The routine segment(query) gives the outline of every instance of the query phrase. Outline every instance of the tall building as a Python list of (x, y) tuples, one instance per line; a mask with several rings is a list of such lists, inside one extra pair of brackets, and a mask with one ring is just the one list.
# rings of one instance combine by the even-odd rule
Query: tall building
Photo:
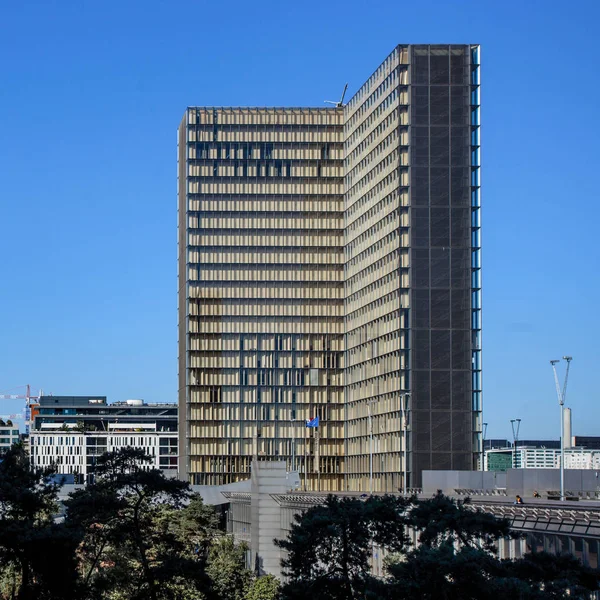
[[(342, 471), (344, 410), (343, 399), (344, 271), (343, 237), (343, 109), (282, 108), (188, 108), (179, 130), (179, 358), (182, 466), (194, 484), (216, 484), (248, 477), (252, 457), (285, 459), (307, 474), (309, 486), (338, 489)], [(306, 429), (305, 420), (319, 415), (321, 427)]]
[[(406, 45), (396, 47), (346, 105), (329, 108), (188, 108), (179, 128), (179, 379), (181, 472), (196, 484), (225, 483), (247, 477), (252, 458), (283, 459), (299, 470), (305, 489), (394, 491), (403, 485), (419, 485), (423, 469), (472, 469), (481, 457), (481, 421), (479, 175), (479, 47), (471, 45)], [(305, 427), (305, 420), (319, 416), (319, 428)]]

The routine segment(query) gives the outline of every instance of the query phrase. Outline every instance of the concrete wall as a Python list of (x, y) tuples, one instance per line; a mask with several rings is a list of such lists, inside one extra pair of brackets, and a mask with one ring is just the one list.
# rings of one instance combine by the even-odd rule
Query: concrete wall
[(253, 461), (251, 467), (252, 480), (251, 489), (251, 550), (253, 566), (261, 574), (268, 573), (281, 577), (281, 550), (275, 546), (274, 539), (282, 539), (281, 522), (281, 509), (278, 503), (272, 498), (271, 494), (285, 494), (288, 489), (288, 482), (285, 461)]
[[(555, 491), (560, 490), (560, 469), (512, 469), (507, 472), (507, 494), (512, 495), (520, 494), (524, 496), (532, 496), (535, 489), (541, 494), (546, 491)], [(596, 491), (600, 482), (597, 471), (580, 469), (565, 469), (565, 492)]]
[[(519, 494), (525, 497), (531, 497), (536, 489), (542, 495), (549, 491), (556, 491), (560, 489), (560, 469), (510, 469), (505, 473), (500, 473), (476, 471), (423, 471), (423, 495), (433, 494), (439, 489), (448, 494), (453, 494), (455, 489), (471, 489), (482, 490), (505, 489), (509, 497)], [(600, 472), (590, 469), (565, 469), (565, 490), (574, 492), (583, 491), (596, 491), (600, 483)]]
[(437, 490), (441, 490), (446, 494), (453, 494), (455, 489), (501, 489), (506, 488), (507, 482), (507, 478), (505, 473), (499, 473), (488, 471), (423, 471), (422, 489), (424, 495), (435, 494)]
[(251, 488), (251, 480), (247, 478), (247, 480), (219, 486), (201, 485), (193, 485), (192, 490), (201, 495), (205, 504), (216, 505), (228, 503), (230, 501), (224, 497), (221, 492), (229, 491), (234, 492), (250, 492)]

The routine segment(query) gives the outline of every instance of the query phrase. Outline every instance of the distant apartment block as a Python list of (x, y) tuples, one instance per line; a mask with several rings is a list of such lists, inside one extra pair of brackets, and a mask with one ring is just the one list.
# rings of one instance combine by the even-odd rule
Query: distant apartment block
[[(485, 451), (485, 470), (503, 472), (510, 468), (527, 469), (541, 468), (556, 469), (560, 468), (560, 448), (517, 446), (517, 449), (498, 448)], [(564, 465), (566, 469), (600, 469), (600, 450), (577, 447), (565, 449)]]
[(59, 474), (72, 475), (77, 482), (87, 482), (99, 455), (126, 447), (141, 448), (154, 459), (148, 466), (158, 468), (176, 474), (178, 467), (177, 417), (177, 404), (146, 404), (141, 400), (130, 400), (108, 404), (104, 396), (67, 397), (63, 396), (42, 396), (39, 400), (39, 411), (35, 416), (30, 431), (29, 441), (32, 464), (40, 467), (55, 466)]
[[(299, 470), (303, 489), (396, 491), (401, 485), (419, 486), (423, 469), (474, 469), (481, 457), (481, 314), (479, 110), (480, 60), (477, 45), (398, 45), (346, 104), (325, 108), (264, 108), (188, 107), (179, 127), (178, 156), (180, 472), (194, 484), (222, 484), (248, 478), (251, 459), (285, 460), (289, 470)], [(305, 427), (306, 421), (319, 416), (319, 427)]]
[(6, 421), (0, 419), (0, 457), (6, 453), (11, 446), (20, 441), (20, 433), (18, 428), (10, 420)]

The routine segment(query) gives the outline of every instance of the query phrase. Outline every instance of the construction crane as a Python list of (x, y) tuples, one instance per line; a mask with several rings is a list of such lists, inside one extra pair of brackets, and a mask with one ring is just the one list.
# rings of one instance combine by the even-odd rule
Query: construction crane
[(41, 389), (38, 396), (31, 396), (31, 386), (28, 384), (24, 386), (20, 386), (14, 389), (26, 388), (26, 394), (0, 394), (0, 400), (14, 400), (21, 399), (26, 400), (26, 408), (30, 406), (32, 400), (38, 400), (42, 393)]
[(340, 108), (344, 106), (343, 102), (344, 102), (345, 95), (348, 87), (348, 85), (346, 82), (340, 101), (332, 101), (326, 100), (323, 102), (334, 105), (338, 108)]
[[(31, 418), (31, 409), (33, 405), (37, 405), (36, 402), (43, 394), (41, 389), (36, 397), (31, 394), (31, 386), (28, 384), (24, 386), (19, 386), (15, 389), (20, 389), (25, 388), (25, 394), (0, 394), (0, 400), (25, 400), (25, 423), (26, 431), (28, 434)], [(21, 418), (24, 416), (20, 414), (10, 415), (10, 418)]]

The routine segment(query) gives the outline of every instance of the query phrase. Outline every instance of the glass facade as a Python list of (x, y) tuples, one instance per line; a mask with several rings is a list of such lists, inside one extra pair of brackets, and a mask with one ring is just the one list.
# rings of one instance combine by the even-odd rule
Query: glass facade
[(406, 47), (397, 47), (345, 107), (345, 143), (346, 165), (345, 188), (345, 256), (346, 364), (345, 379), (347, 488), (354, 490), (397, 491), (402, 484), (403, 450), (401, 402), (409, 390), (410, 346), (409, 308), (410, 304), (410, 186), (410, 133), (409, 54)]
[[(289, 468), (299, 469), (305, 489), (339, 489), (343, 467), (343, 139), (343, 109), (189, 108), (180, 129), (180, 342), (186, 342), (185, 350), (180, 345), (180, 409), (186, 417), (180, 436), (190, 480), (196, 484), (222, 484), (249, 477), (251, 459), (287, 460)], [(305, 427), (305, 420), (319, 416), (322, 425), (317, 429)]]
[[(252, 458), (286, 460), (289, 468), (299, 469), (304, 489), (395, 491), (403, 485), (418, 486), (422, 469), (474, 469), (481, 452), (481, 342), (479, 182), (479, 48), (471, 45), (398, 46), (343, 108), (188, 108), (179, 129), (179, 355), (180, 453), (184, 477), (197, 484), (220, 484), (247, 478)], [(305, 419), (320, 416), (320, 428), (305, 428)]]

